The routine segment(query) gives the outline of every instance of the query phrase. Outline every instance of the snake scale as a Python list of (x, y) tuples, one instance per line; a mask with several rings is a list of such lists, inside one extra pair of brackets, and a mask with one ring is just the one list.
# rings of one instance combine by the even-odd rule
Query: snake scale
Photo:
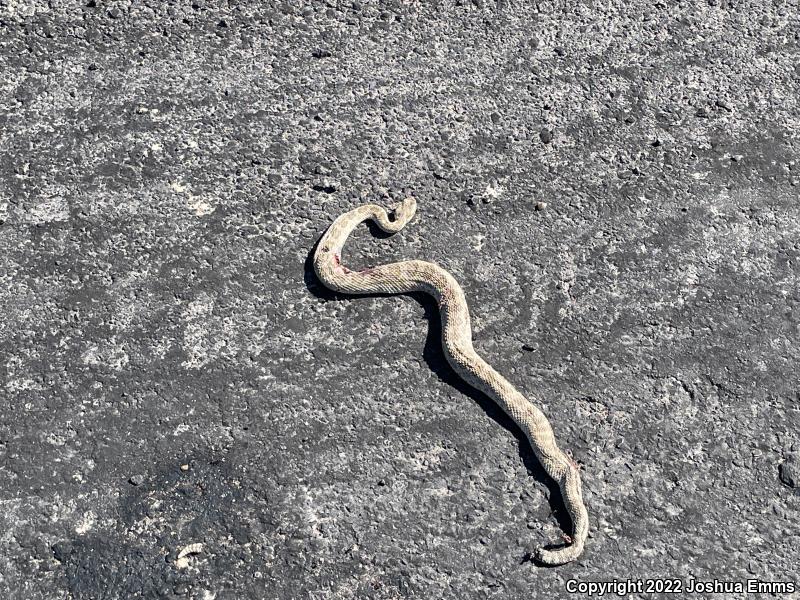
[(386, 233), (397, 233), (412, 219), (416, 211), (416, 200), (408, 197), (393, 209), (392, 216), (383, 207), (372, 204), (363, 205), (338, 217), (321, 238), (314, 256), (314, 268), (321, 282), (334, 291), (350, 294), (399, 294), (422, 291), (434, 296), (440, 308), (442, 325), (442, 346), (445, 357), (456, 373), (467, 382), (493, 399), (517, 424), (526, 435), (539, 462), (550, 477), (558, 483), (564, 503), (572, 522), (572, 534), (565, 537), (570, 544), (557, 549), (539, 549), (532, 555), (544, 565), (559, 565), (575, 560), (582, 552), (588, 532), (588, 515), (582, 498), (581, 481), (577, 464), (557, 447), (552, 428), (544, 414), (476, 353), (473, 347), (469, 311), (464, 292), (452, 275), (434, 263), (417, 260), (400, 261), (358, 271), (350, 270), (341, 264), (342, 247), (358, 224), (371, 219)]

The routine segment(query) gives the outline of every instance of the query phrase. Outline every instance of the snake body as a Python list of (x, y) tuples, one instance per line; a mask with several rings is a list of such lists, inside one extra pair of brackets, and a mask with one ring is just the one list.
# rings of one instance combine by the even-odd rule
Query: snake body
[(338, 217), (321, 238), (314, 256), (314, 265), (317, 276), (329, 289), (348, 294), (399, 294), (422, 291), (432, 295), (439, 304), (442, 323), (442, 346), (445, 357), (456, 373), (467, 382), (490, 397), (517, 423), (528, 439), (539, 462), (550, 477), (558, 483), (564, 503), (572, 522), (572, 534), (564, 537), (570, 542), (567, 546), (552, 550), (540, 548), (534, 552), (533, 556), (545, 565), (560, 565), (574, 560), (581, 554), (588, 532), (588, 516), (582, 497), (580, 476), (577, 464), (557, 447), (551, 426), (545, 415), (477, 354), (473, 347), (469, 311), (464, 291), (452, 275), (436, 264), (419, 260), (396, 262), (358, 271), (352, 271), (341, 264), (342, 247), (352, 231), (363, 221), (372, 220), (387, 233), (397, 233), (412, 219), (417, 209), (414, 198), (408, 198), (393, 209), (393, 219), (383, 207), (372, 204), (363, 205)]

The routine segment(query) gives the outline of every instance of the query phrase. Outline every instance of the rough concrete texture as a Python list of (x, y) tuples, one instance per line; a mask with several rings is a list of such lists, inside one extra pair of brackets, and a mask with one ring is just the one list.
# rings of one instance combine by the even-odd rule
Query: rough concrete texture
[[(797, 582), (800, 547), (800, 383), (797, 373), (800, 324), (800, 12), (795, 2), (511, 1), (382, 2), (0, 1), (0, 597), (14, 599), (573, 598), (564, 582), (656, 577)], [(440, 262), (462, 282), (472, 306), (476, 349), (549, 415), (560, 444), (580, 461), (593, 534), (579, 562), (547, 570), (528, 560), (531, 549), (558, 542), (567, 521), (556, 489), (543, 475), (517, 429), (487, 399), (461, 385), (441, 358), (435, 305), (421, 297), (345, 298), (328, 293), (315, 280), (307, 257), (333, 218), (364, 201), (389, 202), (408, 194), (419, 199), (419, 216), (401, 234), (382, 240), (362, 226), (346, 250), (351, 267), (417, 257)], [(180, 549), (203, 542), (202, 552), (175, 565)], [(738, 599), (737, 593), (685, 596)]]

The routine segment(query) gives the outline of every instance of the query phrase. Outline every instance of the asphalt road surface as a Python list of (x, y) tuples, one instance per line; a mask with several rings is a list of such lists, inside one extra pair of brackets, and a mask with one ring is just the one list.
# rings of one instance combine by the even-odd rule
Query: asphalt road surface
[[(13, 600), (170, 598), (196, 600), (590, 598), (572, 587), (601, 581), (671, 579), (684, 586), (757, 580), (776, 586), (746, 597), (800, 598), (800, 375), (800, 10), (795, 2), (542, 1), (220, 2), (0, 0), (0, 597)], [(470, 298), (476, 350), (548, 414), (560, 445), (580, 462), (592, 536), (577, 563), (545, 569), (529, 559), (535, 547), (560, 543), (569, 523), (556, 488), (544, 475), (519, 431), (489, 400), (458, 381), (441, 356), (436, 305), (422, 296), (349, 298), (326, 292), (309, 269), (310, 251), (332, 219), (363, 202), (390, 203), (411, 194), (418, 200), (419, 214), (403, 232), (387, 239), (362, 226), (348, 245), (344, 262), (354, 268), (410, 257), (435, 261), (455, 274)], [(687, 598), (744, 598), (717, 588)]]

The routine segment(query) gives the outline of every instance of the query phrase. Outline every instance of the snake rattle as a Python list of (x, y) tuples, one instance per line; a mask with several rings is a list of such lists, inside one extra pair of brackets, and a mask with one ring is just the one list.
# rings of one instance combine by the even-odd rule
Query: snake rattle
[(581, 483), (577, 464), (557, 447), (551, 425), (545, 415), (477, 354), (473, 348), (469, 312), (464, 292), (452, 275), (436, 264), (419, 260), (400, 261), (354, 272), (341, 264), (342, 248), (349, 235), (362, 221), (373, 220), (386, 233), (397, 233), (412, 219), (416, 211), (416, 200), (407, 198), (393, 209), (393, 220), (382, 206), (370, 204), (361, 206), (338, 217), (322, 237), (314, 257), (314, 268), (319, 279), (330, 289), (347, 294), (399, 294), (422, 291), (432, 295), (437, 301), (441, 312), (443, 352), (448, 362), (457, 374), (472, 386), (485, 393), (512, 418), (526, 435), (538, 460), (548, 475), (558, 484), (572, 524), (572, 532), (569, 545), (555, 550), (537, 549), (533, 556), (545, 565), (559, 565), (575, 560), (582, 552), (588, 532), (588, 515), (582, 499)]

